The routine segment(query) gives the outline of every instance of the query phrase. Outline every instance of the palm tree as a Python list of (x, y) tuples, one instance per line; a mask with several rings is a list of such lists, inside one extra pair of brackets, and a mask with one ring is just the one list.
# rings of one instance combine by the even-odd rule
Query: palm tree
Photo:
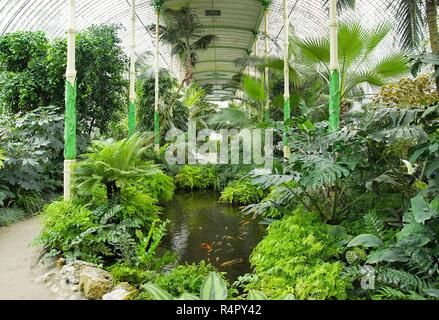
[[(384, 85), (386, 81), (403, 74), (407, 72), (407, 58), (401, 53), (393, 53), (374, 61), (373, 56), (377, 48), (390, 32), (391, 28), (390, 24), (381, 24), (369, 30), (363, 27), (357, 22), (349, 22), (347, 23), (341, 23), (339, 27), (339, 53), (341, 70), (340, 71), (340, 91), (342, 101), (350, 95), (358, 95), (361, 91), (361, 85), (367, 84), (374, 87), (378, 87)], [(319, 38), (296, 39), (295, 43), (300, 49), (304, 59), (303, 62), (313, 66), (318, 73), (329, 83), (330, 67), (330, 44), (329, 35)]]
[[(211, 34), (203, 35), (203, 26), (200, 22), (199, 19), (189, 6), (185, 6), (178, 10), (168, 9), (164, 10), (164, 18), (166, 22), (166, 26), (159, 26), (160, 40), (172, 47), (171, 55), (177, 55), (181, 60), (185, 67), (186, 74), (182, 84), (190, 85), (193, 78), (193, 69), (197, 63), (199, 58), (199, 52), (207, 49), (213, 42), (217, 40), (216, 36)], [(150, 26), (150, 31), (155, 31), (155, 26)]]
[[(398, 22), (397, 28), (398, 34), (400, 34), (402, 47), (409, 49), (416, 49), (422, 44), (424, 27), (427, 26), (429, 33), (431, 49), (433, 54), (439, 56), (439, 36), (437, 18), (438, 20), (438, 0), (389, 0), (389, 6), (396, 7), (396, 18)], [(436, 85), (439, 93), (439, 79), (436, 79)], [(435, 69), (438, 70), (439, 66), (435, 65)], [(426, 19), (423, 15), (424, 11), (426, 14)]]

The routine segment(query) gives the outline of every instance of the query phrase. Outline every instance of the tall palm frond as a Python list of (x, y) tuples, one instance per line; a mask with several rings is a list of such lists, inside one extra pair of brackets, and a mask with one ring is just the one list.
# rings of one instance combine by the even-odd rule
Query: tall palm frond
[[(382, 58), (376, 60), (375, 55), (376, 50), (390, 32), (391, 27), (388, 23), (380, 24), (373, 28), (367, 29), (357, 22), (341, 22), (338, 33), (339, 37), (340, 76), (341, 78), (340, 88), (342, 98), (356, 90), (361, 84), (367, 84), (374, 87), (381, 86), (388, 80), (394, 77), (404, 74), (408, 71), (407, 64), (407, 58), (401, 53), (394, 53)], [(296, 44), (301, 50), (304, 57), (304, 61), (314, 68), (328, 80), (330, 71), (330, 47), (329, 34), (321, 38), (296, 39)]]
[(389, 4), (389, 7), (393, 7), (396, 8), (397, 27), (397, 31), (401, 39), (401, 43), (403, 47), (409, 49), (413, 49), (419, 47), (422, 41), (423, 37), (423, 28), (425, 23), (425, 19), (422, 12), (424, 5), (424, 1), (416, 0), (388, 0)]

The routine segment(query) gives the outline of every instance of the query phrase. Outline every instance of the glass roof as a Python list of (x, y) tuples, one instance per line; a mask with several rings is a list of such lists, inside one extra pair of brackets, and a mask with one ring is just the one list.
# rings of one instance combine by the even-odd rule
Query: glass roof
[[(214, 96), (233, 95), (233, 92), (222, 92), (223, 84), (242, 70), (233, 63), (238, 58), (246, 57), (252, 49), (256, 38), (256, 51), (262, 54), (263, 45), (261, 37), (255, 37), (255, 32), (262, 29), (263, 6), (260, 0), (167, 0), (164, 5), (173, 9), (189, 4), (198, 14), (207, 34), (217, 34), (218, 40), (213, 47), (200, 54), (200, 61), (195, 70), (194, 80), (204, 84), (210, 83), (214, 85)], [(0, 0), (0, 34), (21, 30), (43, 30), (51, 38), (65, 36), (67, 12), (67, 0)], [(120, 35), (127, 52), (129, 52), (131, 0), (77, 0), (77, 28), (81, 30), (93, 24), (117, 23), (123, 26)], [(324, 0), (288, 0), (288, 10), (290, 22), (299, 37), (306, 37), (326, 34), (328, 29), (328, 10), (323, 6)], [(357, 0), (356, 10), (346, 10), (339, 15), (342, 20), (355, 19), (368, 27), (384, 21), (392, 22), (394, 18), (394, 9), (389, 4), (390, 0)], [(153, 52), (155, 47), (154, 36), (145, 27), (155, 22), (155, 13), (150, 0), (137, 0), (137, 54), (139, 55), (147, 51)], [(273, 0), (269, 12), (269, 28), (270, 38), (281, 41), (283, 37), (282, 8), (283, 0)], [(161, 66), (172, 70), (175, 76), (180, 77), (180, 70), (177, 59), (171, 59), (169, 46), (161, 46)], [(386, 42), (378, 51), (382, 56), (395, 49), (398, 42), (394, 33), (387, 38)], [(210, 9), (221, 10), (221, 17), (207, 17), (205, 11)], [(281, 55), (277, 46), (271, 43), (270, 54)]]

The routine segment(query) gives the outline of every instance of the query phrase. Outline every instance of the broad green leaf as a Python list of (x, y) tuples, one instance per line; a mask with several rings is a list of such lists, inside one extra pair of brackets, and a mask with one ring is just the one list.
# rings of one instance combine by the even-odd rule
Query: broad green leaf
[(189, 293), (185, 293), (187, 292), (183, 293), (180, 299), (178, 300), (199, 300), (201, 299), (197, 296), (193, 294)]
[(349, 242), (347, 246), (350, 247), (360, 246), (369, 247), (378, 247), (382, 245), (383, 245), (383, 241), (376, 236), (371, 234), (364, 234), (354, 238), (353, 240)]
[(152, 296), (154, 300), (174, 300), (174, 298), (167, 292), (155, 285), (151, 283), (148, 283), (142, 286), (151, 296)]
[(430, 206), (425, 200), (422, 196), (417, 196), (411, 200), (412, 211), (416, 222), (423, 224), (437, 214), (433, 208), (430, 208)]
[(268, 300), (267, 296), (263, 293), (259, 291), (255, 290), (250, 290), (248, 295), (247, 300)]
[(384, 249), (376, 251), (372, 253), (368, 256), (367, 263), (370, 264), (375, 264), (381, 262), (405, 262), (409, 260), (409, 258), (401, 251), (403, 250), (394, 249), (388, 248), (390, 249)]
[(225, 281), (221, 278), (219, 274), (214, 272), (211, 272), (202, 284), (200, 296), (201, 300), (225, 300), (228, 294), (226, 285)]
[(416, 247), (421, 247), (431, 242), (430, 238), (424, 234), (412, 234), (398, 239), (398, 245), (412, 249)]
[(423, 225), (415, 221), (412, 221), (412, 222), (405, 224), (401, 231), (396, 235), (396, 238), (399, 240), (408, 237), (414, 234), (419, 234), (426, 233), (427, 231)]

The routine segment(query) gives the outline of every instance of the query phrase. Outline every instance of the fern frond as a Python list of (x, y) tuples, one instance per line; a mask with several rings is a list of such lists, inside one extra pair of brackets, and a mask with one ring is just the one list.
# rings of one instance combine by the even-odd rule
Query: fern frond
[(398, 288), (401, 290), (409, 292), (414, 290), (416, 291), (420, 291), (429, 287), (428, 281), (427, 282), (416, 275), (405, 271), (389, 268), (382, 269), (377, 269), (377, 281), (380, 283)]
[(377, 212), (373, 211), (369, 211), (364, 217), (365, 233), (372, 234), (378, 236), (379, 238), (383, 238), (385, 234), (385, 222), (384, 220)]

